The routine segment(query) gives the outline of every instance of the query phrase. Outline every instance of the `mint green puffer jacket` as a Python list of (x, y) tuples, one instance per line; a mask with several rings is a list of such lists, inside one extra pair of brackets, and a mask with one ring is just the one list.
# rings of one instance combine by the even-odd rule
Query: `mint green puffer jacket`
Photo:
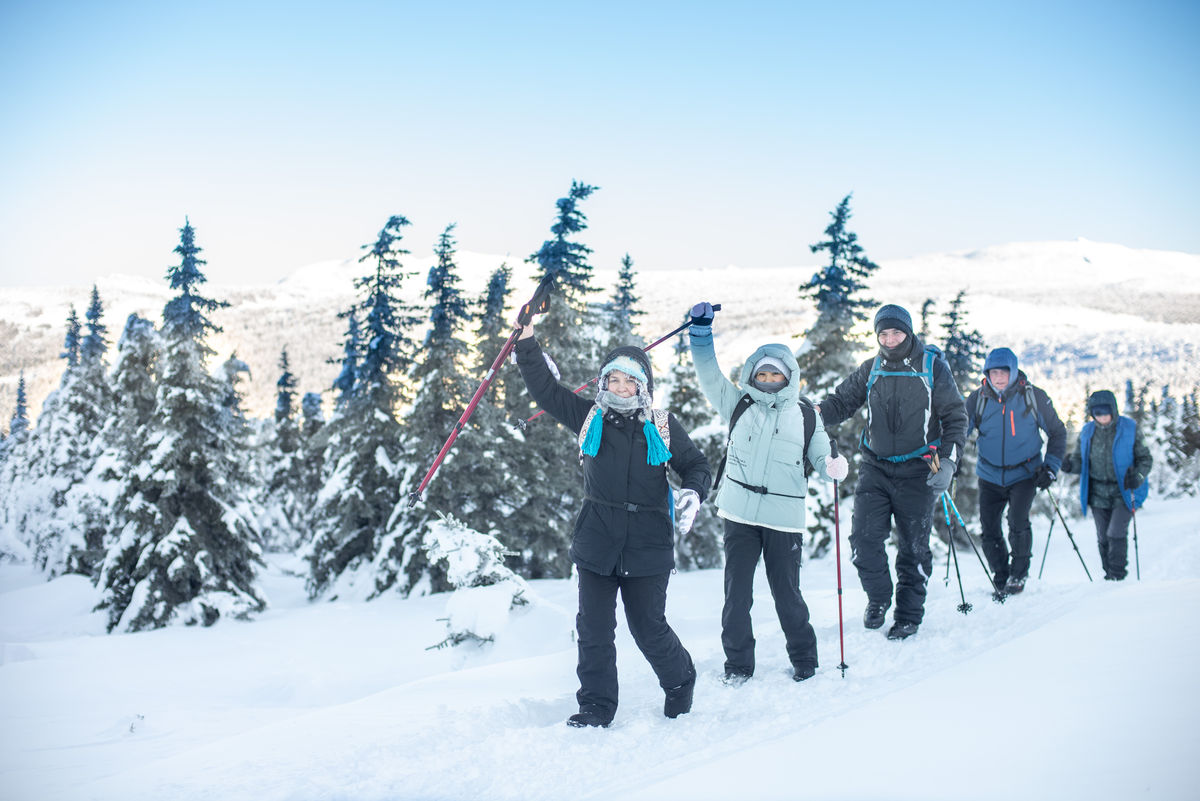
[[(752, 354), (742, 368), (739, 385), (731, 383), (721, 371), (713, 346), (711, 327), (693, 325), (690, 329), (691, 354), (702, 392), (727, 424), (741, 397), (748, 395), (755, 401), (740, 417), (732, 433), (724, 475), (715, 496), (719, 515), (735, 521), (786, 531), (804, 531), (807, 482), (804, 473), (804, 417), (799, 405), (799, 367), (790, 349), (781, 344), (765, 344)], [(753, 366), (764, 356), (773, 356), (792, 371), (788, 385), (774, 395), (751, 387)], [(815, 428), (808, 449), (808, 459), (823, 480), (832, 481), (826, 473), (825, 458), (830, 452), (829, 440), (819, 414), (815, 414)], [(742, 485), (768, 489), (768, 494), (754, 491)]]

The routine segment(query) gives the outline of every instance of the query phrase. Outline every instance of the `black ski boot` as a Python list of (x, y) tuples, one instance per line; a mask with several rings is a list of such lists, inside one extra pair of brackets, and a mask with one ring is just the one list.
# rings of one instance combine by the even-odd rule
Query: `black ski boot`
[(666, 717), (674, 719), (683, 714), (689, 713), (692, 707), (696, 677), (694, 671), (692, 675), (684, 684), (677, 687), (665, 689), (664, 713)]
[(1015, 595), (1021, 593), (1024, 588), (1026, 579), (1013, 576), (1008, 578), (1003, 591), (1005, 595)]
[(903, 640), (917, 633), (919, 626), (917, 623), (902, 622), (896, 621), (887, 633), (888, 640)]
[(568, 726), (579, 728), (597, 727), (606, 728), (610, 725), (612, 719), (611, 715), (605, 715), (595, 709), (590, 708), (586, 709), (581, 709), (580, 712), (570, 716), (566, 722)]
[(890, 608), (890, 601), (880, 603), (869, 601), (864, 614), (863, 620), (864, 626), (868, 629), (879, 629), (884, 623), (887, 610)]
[(799, 682), (809, 679), (815, 675), (815, 667), (810, 665), (794, 666), (793, 679), (794, 681)]
[(726, 669), (722, 681), (724, 685), (732, 687), (739, 687), (747, 682), (752, 676), (752, 672), (740, 669)]

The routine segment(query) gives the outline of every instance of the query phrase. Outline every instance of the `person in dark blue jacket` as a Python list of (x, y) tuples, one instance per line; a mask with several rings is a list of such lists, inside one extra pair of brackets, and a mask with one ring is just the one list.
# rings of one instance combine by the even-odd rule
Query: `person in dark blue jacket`
[[(1019, 370), (1017, 355), (1009, 348), (996, 348), (985, 359), (983, 383), (967, 398), (968, 434), (977, 429), (979, 503), (983, 548), (992, 571), (998, 597), (1021, 592), (1028, 575), (1032, 552), (1031, 505), (1037, 489), (1048, 489), (1059, 471), (1066, 451), (1066, 428), (1059, 418), (1049, 397), (1043, 390), (1030, 384), (1025, 373)], [(1011, 558), (1003, 536), (1001, 520), (1007, 505)], [(1046, 432), (1045, 456), (1043, 452), (1042, 430)]]
[(1107, 389), (1092, 393), (1088, 401), (1088, 413), (1093, 419), (1082, 427), (1077, 448), (1063, 463), (1063, 471), (1080, 473), (1080, 500), (1085, 514), (1090, 507), (1095, 522), (1100, 556), (1107, 580), (1123, 580), (1127, 574), (1127, 541), (1129, 524), (1135, 511), (1143, 505), (1148, 493), (1147, 477), (1152, 465), (1152, 458), (1135, 420), (1118, 414), (1115, 394)]

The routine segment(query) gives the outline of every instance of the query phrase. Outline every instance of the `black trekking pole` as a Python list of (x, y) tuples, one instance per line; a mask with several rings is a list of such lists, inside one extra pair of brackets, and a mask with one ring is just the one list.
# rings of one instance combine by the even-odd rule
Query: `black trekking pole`
[(944, 498), (949, 501), (949, 506), (957, 522), (976, 555), (989, 581), (989, 585), (993, 588), (994, 593), (997, 589), (993, 577), (980, 551), (976, 546), (952, 498), (950, 498), (948, 492), (943, 493)]
[[(689, 321), (685, 323), (668, 333), (664, 335), (652, 343), (642, 348), (643, 352), (647, 352), (663, 342), (681, 332), (692, 325), (689, 317)], [(544, 409), (539, 411), (528, 418), (516, 422), (515, 426), (521, 429), (525, 429), (527, 425), (545, 413)], [(572, 394), (577, 394), (599, 380), (599, 375), (588, 380), (587, 382), (572, 390)], [(721, 310), (721, 304), (714, 304), (712, 307), (715, 312)]]
[[(834, 485), (835, 539), (835, 547), (837, 571), (837, 586), (839, 625), (839, 641), (841, 657), (841, 663), (837, 666), (843, 678), (848, 667), (844, 653), (843, 595), (842, 580), (841, 574), (840, 545), (839, 486), (839, 482), (835, 479)], [(836, 458), (838, 453), (836, 441), (830, 436), (830, 458)]]
[(1094, 580), (1092, 577), (1074, 539), (1069, 527), (1054, 496), (1051, 493), (1050, 497), (1051, 501), (1059, 520), (1063, 523), (1064, 529), (1081, 563), (1090, 582)]
[(1140, 559), (1138, 549), (1138, 541), (1136, 517), (1136, 506), (1130, 511), (1132, 512), (1135, 553), (1135, 559), (1136, 577), (1140, 582)]
[(516, 342), (525, 326), (531, 322), (534, 315), (544, 313), (549, 310), (550, 296), (553, 286), (553, 276), (548, 273), (540, 282), (530, 300), (518, 312), (516, 325), (489, 369), (424, 477), (415, 491), (410, 494), (408, 506), (412, 508), (419, 500), (424, 490), (433, 477), (459, 434), (467, 422), (494, 379), (498, 371), (515, 346)]
[(1050, 515), (1051, 524), (1049, 529), (1043, 556), (1039, 570), (1038, 579), (1041, 580), (1050, 540), (1056, 520), (1054, 516)]
[(958, 564), (956, 547), (954, 541), (954, 532), (951, 522), (949, 508), (947, 505), (946, 494), (943, 493), (942, 500), (945, 517), (949, 535), (948, 539), (950, 556), (953, 561), (960, 591), (960, 597), (962, 602), (958, 605), (957, 610), (966, 616), (974, 607), (966, 601), (961, 580), (961, 575)]

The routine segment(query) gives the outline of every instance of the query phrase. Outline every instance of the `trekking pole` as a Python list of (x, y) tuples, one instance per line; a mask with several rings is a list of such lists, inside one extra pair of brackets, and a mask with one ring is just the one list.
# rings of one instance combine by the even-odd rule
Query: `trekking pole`
[(976, 546), (955, 504), (953, 499), (949, 497), (948, 492), (944, 492), (943, 497), (949, 502), (949, 506), (957, 522), (976, 555), (994, 591), (996, 590), (993, 577), (980, 551)]
[[(839, 641), (841, 657), (841, 663), (837, 666), (843, 678), (848, 667), (845, 660), (844, 647), (843, 600), (843, 593), (840, 562), (840, 526), (839, 503), (839, 482), (835, 480), (834, 486), (835, 538), (835, 547), (837, 571), (837, 585), (839, 628)], [(830, 437), (830, 458), (836, 458), (838, 453), (836, 441)]]
[[(647, 352), (663, 342), (681, 332), (687, 328), (692, 324), (690, 320), (668, 333), (664, 335), (652, 343), (642, 348), (643, 352)], [(540, 410), (528, 418), (516, 422), (515, 426), (523, 430), (530, 423), (545, 413), (545, 410)], [(577, 394), (599, 380), (599, 376), (595, 376), (582, 385), (572, 390), (572, 394)], [(721, 310), (721, 304), (714, 304), (712, 307), (715, 312)]]
[(1063, 523), (1064, 529), (1084, 569), (1089, 581), (1094, 581), (1079, 550), (1067, 523), (1056, 500), (1051, 493), (1050, 498), (1059, 519)]
[(954, 543), (954, 532), (951, 522), (949, 508), (947, 505), (946, 492), (942, 496), (942, 501), (946, 522), (949, 532), (949, 541), (950, 555), (953, 560), (960, 593), (961, 602), (956, 609), (966, 616), (974, 607), (965, 600), (957, 556), (956, 547)]
[(498, 371), (515, 346), (516, 342), (525, 326), (531, 322), (534, 315), (545, 313), (549, 308), (551, 292), (553, 288), (553, 276), (548, 273), (540, 282), (530, 300), (518, 312), (516, 325), (478, 387), (435, 459), (433, 463), (415, 491), (410, 494), (408, 504), (409, 508), (414, 507), (441, 464), (459, 434), (493, 381)]
[(1135, 552), (1135, 559), (1136, 577), (1140, 582), (1140, 559), (1138, 551), (1138, 541), (1136, 517), (1136, 506), (1130, 511), (1132, 512)]
[(1041, 580), (1050, 540), (1054, 526), (1056, 522), (1055, 516), (1050, 515), (1051, 524), (1049, 529), (1043, 556), (1039, 570), (1038, 579)]

